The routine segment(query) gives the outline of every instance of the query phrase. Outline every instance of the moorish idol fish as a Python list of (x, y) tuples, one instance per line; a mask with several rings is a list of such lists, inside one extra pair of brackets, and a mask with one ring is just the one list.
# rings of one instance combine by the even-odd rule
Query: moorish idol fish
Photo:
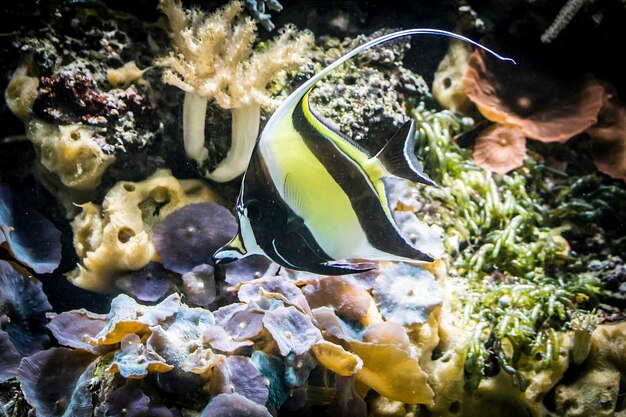
[(371, 156), (345, 136), (331, 128), (331, 124), (315, 113), (309, 103), (310, 92), (319, 80), (344, 62), (368, 48), (402, 37), (420, 34), (441, 35), (466, 41), (485, 50), (503, 60), (509, 60), (465, 37), (445, 31), (428, 29), (410, 29), (381, 36), (354, 49), (318, 73), (294, 91), (275, 112), (260, 135), (243, 179), (236, 207), (239, 229), (236, 236), (212, 256), (216, 264), (225, 263), (254, 254), (262, 254), (284, 267), (327, 275), (342, 275), (371, 269), (363, 264), (349, 263), (350, 259), (405, 261), (426, 263), (434, 260), (428, 249), (414, 247), (400, 233), (387, 202), (383, 178), (395, 177), (430, 185), (434, 184), (424, 172), (414, 153), (414, 121), (406, 122), (376, 155)]

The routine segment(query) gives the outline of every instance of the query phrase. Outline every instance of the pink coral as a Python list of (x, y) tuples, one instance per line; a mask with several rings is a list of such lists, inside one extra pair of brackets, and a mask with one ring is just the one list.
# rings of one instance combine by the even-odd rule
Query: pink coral
[(505, 174), (514, 169), (523, 165), (523, 160), (526, 154), (526, 139), (523, 132), (518, 128), (497, 124), (486, 129), (477, 139), (474, 148), (474, 161), (478, 166), (490, 171), (500, 174)]

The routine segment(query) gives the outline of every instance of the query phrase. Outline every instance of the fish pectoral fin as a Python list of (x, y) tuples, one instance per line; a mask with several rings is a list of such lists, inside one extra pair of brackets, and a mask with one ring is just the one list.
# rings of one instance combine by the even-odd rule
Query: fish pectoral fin
[(410, 120), (402, 125), (375, 157), (377, 158), (389, 173), (393, 176), (428, 185), (437, 185), (423, 172), (423, 168), (415, 154), (415, 124), (414, 120)]

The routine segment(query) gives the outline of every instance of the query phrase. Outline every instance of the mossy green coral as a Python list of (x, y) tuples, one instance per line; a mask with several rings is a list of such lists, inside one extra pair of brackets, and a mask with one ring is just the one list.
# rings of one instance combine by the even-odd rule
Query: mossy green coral
[(445, 231), (445, 245), (450, 257), (449, 275), (455, 283), (454, 298), (458, 301), (461, 326), (473, 330), (473, 338), (468, 348), (465, 370), (467, 391), (475, 390), (483, 376), (495, 375), (501, 369), (511, 374), (514, 382), (523, 391), (528, 383), (518, 368), (522, 356), (533, 358), (545, 367), (556, 359), (559, 351), (559, 329), (572, 329), (572, 319), (596, 305), (602, 286), (597, 274), (581, 273), (587, 266), (585, 261), (570, 255), (568, 242), (561, 234), (571, 229), (569, 218), (583, 216), (591, 218), (612, 207), (602, 199), (600, 192), (597, 198), (577, 200), (576, 183), (563, 185), (557, 198), (548, 199), (546, 180), (550, 178), (544, 165), (531, 157), (526, 158), (524, 167), (506, 176), (496, 176), (475, 166), (468, 153), (453, 138), (473, 125), (472, 120), (450, 111), (433, 112), (420, 103), (411, 113), (419, 124), (417, 153), (424, 161), (425, 169), (441, 186), (423, 188), (425, 221), (440, 225)]

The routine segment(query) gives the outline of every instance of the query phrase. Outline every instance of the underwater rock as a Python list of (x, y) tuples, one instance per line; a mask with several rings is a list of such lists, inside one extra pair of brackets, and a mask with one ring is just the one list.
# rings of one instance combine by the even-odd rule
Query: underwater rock
[(426, 322), (430, 313), (442, 303), (443, 296), (432, 274), (421, 267), (400, 263), (385, 266), (376, 280), (373, 292), (374, 297), (383, 317), (387, 320), (409, 326)]
[(116, 280), (115, 285), (126, 293), (140, 301), (149, 302), (155, 302), (161, 299), (170, 292), (173, 280), (178, 277), (164, 268), (161, 264), (154, 262), (150, 262), (145, 267), (133, 272), (120, 274)]
[[(367, 57), (362, 60), (356, 58), (347, 62), (324, 79), (319, 81), (310, 95), (311, 107), (335, 125), (338, 130), (367, 149), (374, 156), (408, 118), (402, 103), (408, 98), (419, 98), (428, 93), (429, 89), (422, 77), (411, 72), (403, 66), (402, 61), (405, 52), (411, 46), (407, 40), (401, 40), (394, 44), (385, 44), (366, 52)], [(360, 36), (354, 39), (347, 39), (342, 42), (332, 38), (328, 39), (321, 47), (323, 52), (314, 54), (315, 63), (323, 66), (359, 45), (383, 33), (377, 32), (368, 37)]]
[[(163, 82), (177, 87), (186, 92), (183, 113), (183, 131), (185, 151), (189, 157), (195, 160), (205, 177), (220, 182), (230, 181), (241, 175), (246, 169), (259, 132), (261, 107), (275, 107), (278, 100), (270, 96), (266, 87), (279, 71), (296, 68), (303, 62), (304, 55), (313, 42), (312, 35), (307, 32), (298, 32), (294, 26), (286, 26), (279, 36), (260, 50), (251, 49), (256, 37), (256, 24), (252, 19), (236, 20), (244, 5), (238, 1), (232, 1), (207, 17), (203, 11), (185, 12), (178, 0), (162, 0), (159, 7), (168, 17), (172, 32), (174, 52), (158, 61), (158, 65), (166, 67), (163, 73)], [(213, 168), (206, 166), (208, 155), (204, 131), (207, 103), (212, 98), (221, 108), (230, 110), (232, 115), (231, 147), (226, 157)]]
[(11, 341), (7, 332), (0, 329), (0, 384), (11, 378), (16, 377), (18, 367), (21, 361), (21, 357)]
[(10, 340), (21, 356), (29, 356), (47, 347), (49, 340), (46, 324), (45, 312), (51, 311), (52, 307), (42, 289), (42, 284), (33, 277), (24, 277), (19, 273), (6, 261), (0, 259), (0, 330), (5, 330)]
[(270, 417), (272, 416), (265, 407), (247, 399), (243, 396), (237, 393), (233, 393), (231, 394), (221, 394), (214, 397), (209, 403), (199, 417)]
[(186, 303), (192, 306), (205, 307), (214, 302), (217, 296), (217, 288), (213, 266), (204, 264), (195, 267), (190, 271), (182, 275), (182, 290), (186, 297)]
[(0, 184), (0, 245), (7, 246), (14, 258), (37, 273), (50, 273), (57, 268), (61, 260), (61, 254), (60, 231), (49, 220), (30, 208), (24, 207), (16, 201), (9, 186), (5, 184)]
[[(32, 82), (24, 79), (32, 70), (25, 67), (18, 68), (7, 90), (7, 102), (16, 115), (21, 116), (26, 128), (27, 135), (37, 149), (41, 163), (48, 173), (58, 176), (62, 184), (70, 189), (91, 190), (99, 185), (103, 174), (119, 155), (125, 152), (136, 152), (144, 148), (157, 134), (161, 128), (153, 111), (142, 96), (132, 87), (116, 92), (101, 92), (87, 66), (79, 64), (60, 69), (58, 73), (49, 77), (33, 78)], [(36, 98), (32, 100), (32, 89), (35, 84), (39, 85)], [(23, 108), (27, 105), (33, 105), (32, 109)]]
[[(64, 7), (63, 13), (53, 13), (41, 26), (34, 29), (24, 28), (15, 39), (15, 46), (20, 56), (20, 65), (14, 73), (5, 94), (8, 106), (24, 123), (26, 134), (35, 147), (38, 156), (37, 169), (40, 179), (64, 205), (71, 216), (71, 203), (87, 201), (97, 195), (95, 189), (111, 166), (116, 162), (118, 171), (113, 176), (118, 178), (142, 171), (149, 162), (145, 150), (160, 139), (163, 121), (169, 118), (160, 110), (162, 86), (157, 82), (111, 83), (107, 78), (108, 71), (124, 66), (124, 60), (148, 66), (153, 56), (162, 52), (156, 41), (166, 33), (155, 25), (128, 15), (123, 19), (116, 19), (116, 13), (80, 7)], [(147, 74), (146, 80), (156, 81), (158, 74)]]
[(125, 385), (107, 394), (103, 402), (96, 411), (96, 415), (100, 416), (115, 417), (176, 417), (166, 406), (154, 404), (151, 398), (146, 395), (139, 387), (129, 385)]
[(72, 222), (74, 237), (74, 246), (81, 261), (77, 269), (68, 274), (68, 279), (76, 286), (93, 291), (105, 293), (114, 291), (117, 274), (121, 272), (140, 269), (146, 266), (149, 262), (158, 260), (151, 237), (157, 224), (178, 209), (188, 204), (219, 200), (217, 194), (198, 180), (176, 180), (168, 170), (158, 170), (149, 178), (140, 182), (119, 182), (107, 192), (101, 207), (93, 203), (81, 204), (82, 212)]
[(230, 241), (237, 232), (237, 221), (228, 209), (214, 202), (189, 204), (169, 214), (155, 227), (152, 240), (157, 253), (165, 268), (183, 275), (195, 267), (202, 264), (211, 264), (213, 253)]
[[(24, 396), (36, 412), (38, 417), (92, 417), (93, 407), (90, 389), (90, 385), (95, 366), (95, 356), (85, 351), (62, 348), (52, 348), (23, 359), (19, 368), (17, 378), (21, 385)], [(60, 368), (59, 364), (64, 364)]]

